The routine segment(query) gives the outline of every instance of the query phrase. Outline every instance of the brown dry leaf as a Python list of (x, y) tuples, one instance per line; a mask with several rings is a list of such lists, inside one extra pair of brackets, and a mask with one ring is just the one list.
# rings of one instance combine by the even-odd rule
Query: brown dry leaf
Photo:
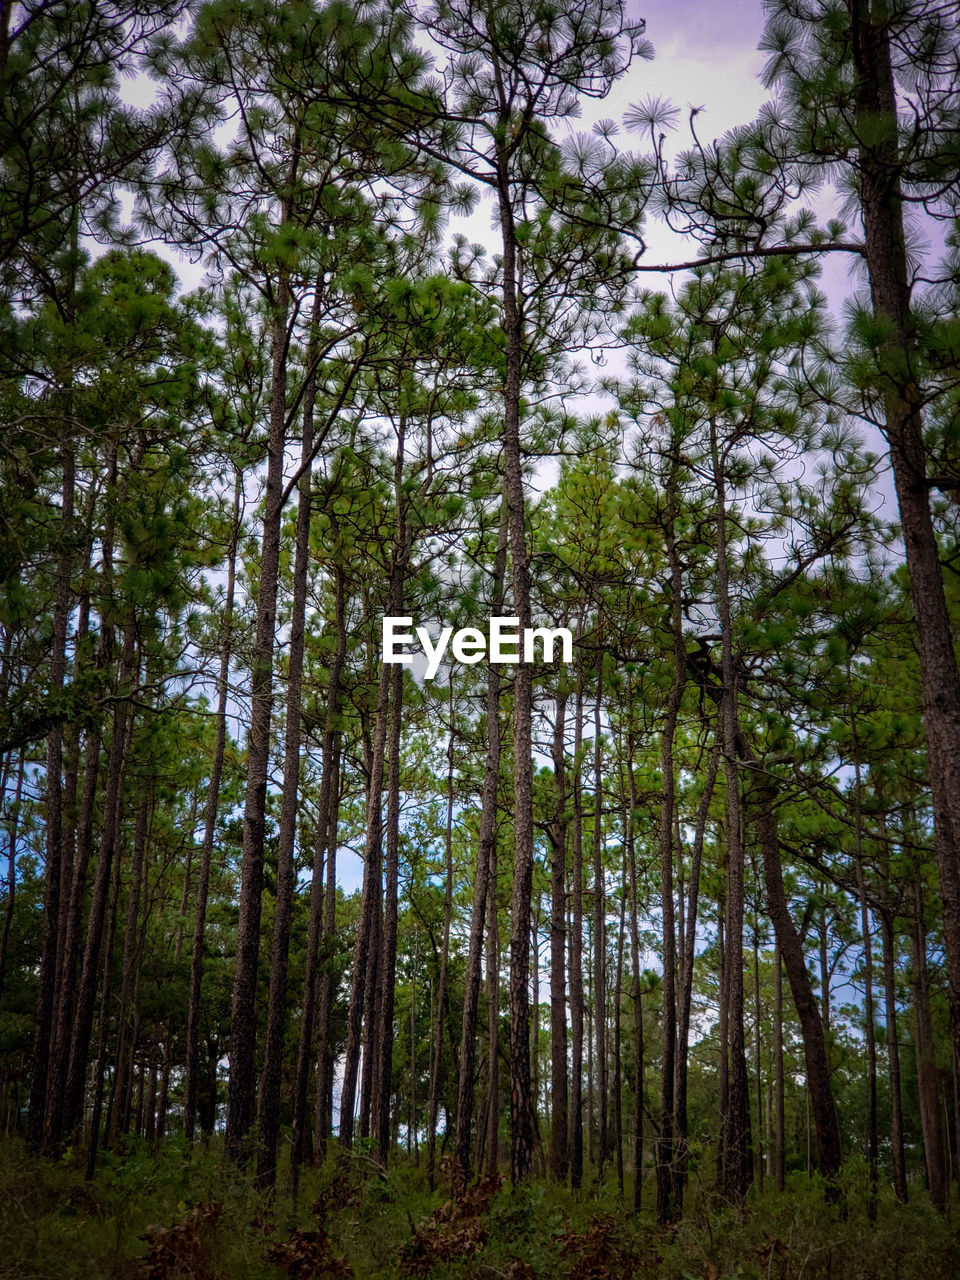
[(151, 1246), (139, 1267), (140, 1280), (218, 1280), (211, 1249), (210, 1237), (223, 1212), (223, 1206), (215, 1201), (195, 1207), (180, 1223), (168, 1228), (150, 1226), (142, 1236)]
[(346, 1259), (334, 1256), (330, 1239), (323, 1230), (305, 1232), (293, 1231), (288, 1240), (278, 1242), (271, 1246), (266, 1255), (266, 1260), (276, 1266), (282, 1267), (293, 1280), (348, 1280), (354, 1274)]

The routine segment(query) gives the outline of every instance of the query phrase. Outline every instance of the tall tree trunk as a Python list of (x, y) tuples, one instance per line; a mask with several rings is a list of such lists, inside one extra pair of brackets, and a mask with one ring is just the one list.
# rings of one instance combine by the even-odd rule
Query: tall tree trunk
[[(281, 1078), (284, 1040), (289, 944), (295, 873), (295, 850), (299, 789), (301, 718), (306, 605), (312, 490), (311, 466), (313, 457), (316, 374), (311, 366), (304, 389), (303, 422), (297, 518), (296, 524), (288, 665), (281, 808), (277, 850), (277, 878), (268, 999), (267, 1028), (263, 1071), (260, 1080), (256, 1184), (259, 1189), (273, 1186), (276, 1180), (277, 1146), (279, 1139)], [(314, 336), (319, 319), (322, 293), (318, 287), (315, 297), (311, 336), (307, 352), (308, 365), (314, 365), (316, 342)]]
[(784, 1068), (782, 958), (779, 942), (775, 946), (774, 964), (775, 968), (774, 1045), (775, 1097), (775, 1147), (774, 1168), (775, 1182), (778, 1192), (783, 1192), (785, 1185), (785, 1074)]
[[(184, 871), (174, 952), (174, 964), (179, 965), (183, 949), (187, 913), (191, 896), (193, 863), (196, 846), (193, 838), (196, 828), (197, 812), (199, 804), (199, 787), (194, 789), (190, 808), (186, 865)], [(170, 1079), (173, 1066), (174, 1043), (172, 1014), (167, 1016), (163, 1029), (163, 1050), (159, 1086), (159, 1102), (155, 1098), (156, 1108), (153, 1139), (162, 1139), (166, 1133), (166, 1119), (168, 1108)]]
[[(828, 1185), (828, 1194), (836, 1195), (835, 1181), (840, 1171), (842, 1152), (838, 1120), (832, 1089), (822, 1022), (810, 980), (801, 940), (790, 915), (784, 888), (775, 805), (776, 798), (770, 785), (758, 776), (755, 788), (757, 795), (757, 830), (762, 853), (768, 909), (787, 974), (801, 1027), (809, 1097), (816, 1131), (820, 1170)], [(740, 750), (744, 759), (751, 760), (746, 744), (740, 739)]]
[(721, 634), (721, 727), (723, 746), (727, 828), (726, 943), (722, 997), (727, 1013), (727, 1033), (729, 1058), (727, 1104), (722, 1119), (723, 1186), (729, 1198), (738, 1203), (744, 1199), (752, 1178), (749, 1093), (744, 1034), (743, 952), (745, 863), (741, 822), (737, 749), (738, 723), (738, 685), (733, 648), (730, 577), (727, 538), (725, 461), (721, 456), (716, 425), (711, 417), (710, 428), (711, 459), (717, 499), (717, 531), (718, 611)]
[(874, 1221), (877, 1213), (878, 1153), (877, 1104), (877, 1059), (874, 1015), (873, 960), (871, 924), (863, 871), (862, 826), (862, 787), (861, 766), (858, 759), (855, 766), (855, 858), (864, 952), (864, 1006), (865, 1034), (868, 1064), (867, 1083), (866, 1152), (869, 1174), (870, 1190), (868, 1204), (868, 1217)]
[[(377, 943), (381, 884), (382, 796), (390, 685), (390, 665), (383, 663), (380, 673), (374, 727), (374, 735), (370, 750), (363, 880), (361, 895), (361, 914), (354, 951), (350, 999), (348, 1013), (346, 1053), (340, 1107), (339, 1140), (342, 1147), (352, 1147), (362, 1033), (372, 947)], [(391, 615), (399, 613), (392, 606), (392, 594), (388, 605)]]
[(82, 1119), (85, 1073), (92, 1030), (112, 866), (117, 853), (124, 771), (127, 760), (135, 714), (126, 700), (135, 676), (136, 627), (131, 620), (125, 626), (117, 685), (119, 696), (116, 709), (108, 758), (104, 800), (104, 816), (95, 878), (91, 899), (66, 1080), (63, 1114), (65, 1132), (71, 1132)]
[(614, 1083), (613, 1087), (615, 1155), (619, 1196), (622, 1200), (624, 1193), (624, 1176), (622, 1110), (621, 1016), (622, 987), (624, 958), (626, 887), (628, 869), (626, 864), (623, 869), (623, 886), (621, 891), (617, 941), (617, 955), (613, 1029), (614, 1049)]
[(863, 217), (865, 255), (874, 313), (888, 331), (879, 353), (886, 426), (916, 623), (934, 824), (934, 846), (938, 869), (955, 1064), (960, 1062), (960, 680), (931, 510), (924, 441), (923, 407), (927, 399), (917, 381), (916, 334), (911, 307), (911, 278), (908, 266), (901, 195), (897, 103), (890, 49), (889, 6), (886, 0), (846, 0), (851, 21), (850, 40), (855, 73), (856, 123), (861, 140), (857, 164), (858, 191)]
[(444, 908), (437, 999), (437, 1032), (432, 1044), (430, 1087), (428, 1109), (428, 1143), (427, 1166), (428, 1182), (432, 1190), (434, 1185), (436, 1153), (436, 1134), (438, 1118), (440, 1081), (443, 1050), (444, 1028), (447, 1021), (447, 987), (452, 911), (453, 872), (452, 861), (452, 839), (454, 756), (453, 750), (454, 722), (453, 684), (451, 674), (449, 709), (449, 727), (446, 816), (444, 850)]
[[(381, 1168), (386, 1168), (389, 1154), (391, 1129), (390, 1105), (392, 1078), (394, 997), (396, 974), (398, 915), (399, 835), (401, 795), (400, 787), (401, 773), (400, 764), (403, 716), (403, 667), (397, 664), (392, 673), (387, 812), (387, 826), (382, 954), (379, 978), (380, 986), (377, 1045), (379, 1056), (375, 1071), (372, 1134), (376, 1142), (377, 1157)], [(448, 780), (447, 832), (446, 838), (448, 880), (452, 880), (453, 738), (453, 726), (451, 722), (450, 765)], [(451, 673), (451, 717), (453, 683)]]
[(217, 685), (216, 739), (208, 786), (194, 923), (187, 1021), (185, 1067), (184, 1133), (188, 1141), (194, 1141), (199, 1083), (199, 1031), (206, 919), (211, 871), (226, 743), (229, 690), (229, 670), (231, 658), (237, 558), (243, 491), (243, 473), (238, 468), (235, 475), (230, 544), (228, 552), (226, 588), (219, 635), (220, 658)]
[(603, 862), (603, 810), (601, 713), (602, 708), (603, 672), (602, 626), (598, 623), (598, 665), (594, 722), (594, 819), (593, 832), (594, 878), (594, 995), (596, 1014), (597, 1083), (598, 1140), (597, 1153), (597, 1177), (602, 1182), (608, 1153), (608, 1085), (606, 1031), (606, 914), (605, 877)]
[[(286, 402), (291, 292), (286, 270), (280, 273), (271, 323), (271, 373), (266, 484), (256, 605), (255, 636), (251, 658), (250, 707), (236, 959), (232, 994), (230, 1060), (225, 1146), (228, 1159), (242, 1162), (247, 1156), (247, 1138), (253, 1122), (256, 1088), (256, 1001), (264, 863), (266, 797), (273, 698), (273, 669), (283, 504), (283, 468), (286, 439)], [(299, 161), (295, 155), (287, 182), (292, 187)], [(281, 225), (289, 222), (289, 199), (282, 212)]]
[(682, 571), (675, 534), (676, 506), (675, 477), (670, 473), (666, 496), (668, 507), (664, 531), (670, 574), (670, 613), (673, 665), (673, 672), (661, 737), (661, 764), (662, 792), (659, 834), (659, 850), (661, 866), (662, 960), (662, 1063), (660, 1129), (657, 1147), (657, 1215), (661, 1225), (673, 1221), (680, 1211), (680, 1180), (678, 1167), (675, 1082), (677, 1038), (676, 947), (673, 834), (675, 811), (674, 745), (679, 714), (687, 678), (686, 648), (683, 633), (683, 594)]
[[(484, 770), (474, 898), (468, 950), (461, 1032), (455, 1145), (452, 1182), (454, 1195), (462, 1194), (470, 1178), (471, 1168), (470, 1152), (475, 1089), (477, 1025), (485, 924), (489, 899), (495, 899), (496, 886), (491, 881), (491, 868), (495, 859), (497, 792), (500, 767), (500, 733), (499, 716), (500, 676), (496, 665), (488, 662), (486, 697), (486, 754)], [(507, 504), (505, 498), (501, 503), (499, 530), (491, 595), (491, 616), (496, 616), (503, 607), (507, 546)], [(495, 1066), (496, 1041), (494, 1036), (491, 1072)], [(491, 1020), (495, 1023), (495, 1010), (491, 1006)]]
[(583, 1176), (583, 1099), (582, 1095), (584, 1016), (583, 962), (582, 955), (583, 933), (583, 848), (581, 767), (583, 710), (583, 690), (582, 667), (578, 660), (574, 734), (573, 814), (572, 851), (572, 923), (569, 946), (571, 1033), (571, 1073), (569, 1137), (570, 1145), (570, 1186), (575, 1189), (581, 1185)]
[(550, 1175), (559, 1182), (565, 1181), (568, 1168), (568, 1101), (566, 947), (566, 886), (567, 807), (565, 744), (567, 688), (558, 682), (553, 746), (553, 765), (555, 792), (554, 820), (550, 832), (552, 849), (551, 878), (550, 967), (551, 1012), (551, 1100), (552, 1116), (550, 1158)]
[(761, 999), (760, 995), (759, 934), (758, 927), (755, 923), (753, 931), (754, 1008), (754, 1065), (756, 1081), (757, 1123), (756, 1173), (759, 1190), (762, 1194), (764, 1178), (764, 1156), (762, 1136), (764, 1132), (763, 1089), (761, 1058)]
[(122, 1119), (128, 1110), (127, 1096), (131, 1086), (134, 1015), (131, 1008), (132, 994), (135, 983), (136, 956), (144, 862), (149, 824), (150, 800), (146, 790), (145, 779), (140, 779), (140, 786), (144, 788), (137, 804), (132, 858), (127, 891), (127, 906), (122, 953), (114, 1080), (107, 1111), (105, 1130), (105, 1145), (110, 1147), (118, 1130), (124, 1131)]
[[(14, 790), (12, 812), (9, 819), (7, 862), (8, 866), (6, 903), (0, 947), (0, 997), (3, 992), (9, 939), (16, 903), (16, 862), (17, 840), (24, 774), (24, 758), (22, 752), (18, 757), (17, 778)], [(10, 760), (12, 752), (8, 752), (5, 763), (3, 781), (0, 791), (0, 798), (5, 798)]]
[(627, 738), (628, 808), (625, 830), (626, 851), (629, 863), (630, 922), (634, 1019), (634, 1049), (635, 1057), (634, 1080), (634, 1188), (633, 1207), (635, 1214), (640, 1211), (642, 1199), (644, 1093), (644, 1042), (642, 1008), (641, 955), (638, 922), (638, 895), (635, 838), (635, 816), (637, 800), (633, 761), (634, 742), (632, 729)]
[(485, 1172), (492, 1177), (497, 1176), (499, 1160), (499, 1070), (498, 1061), (500, 944), (499, 940), (497, 895), (498, 881), (498, 851), (495, 827), (490, 844), (490, 865), (488, 893), (486, 987), (488, 1014), (488, 1085)]
[(84, 781), (69, 905), (66, 923), (53, 1053), (50, 1064), (47, 1109), (45, 1121), (44, 1148), (49, 1151), (56, 1150), (63, 1137), (66, 1120), (66, 1100), (67, 1078), (74, 1026), (74, 1011), (84, 939), (82, 918), (87, 874), (93, 847), (93, 832), (100, 764), (102, 735), (98, 727), (88, 738), (85, 747)]
[(931, 1020), (924, 896), (919, 878), (915, 885), (915, 928), (910, 937), (913, 975), (913, 1004), (918, 1093), (928, 1189), (934, 1206), (941, 1212), (946, 1212), (949, 1198), (949, 1186), (940, 1112), (938, 1076), (934, 1058), (933, 1035)]
[(895, 968), (896, 964), (892, 910), (884, 905), (880, 912), (883, 959), (886, 1034), (890, 1099), (890, 1136), (894, 1191), (898, 1199), (905, 1203), (908, 1196), (905, 1159), (900, 1057), (896, 1002)]
[[(294, 1100), (291, 1163), (293, 1186), (295, 1191), (307, 1143), (307, 1104), (314, 1024), (319, 1016), (320, 1038), (317, 1061), (317, 1099), (315, 1143), (316, 1158), (322, 1163), (326, 1150), (330, 1067), (328, 1049), (328, 1030), (332, 1007), (332, 976), (327, 962), (320, 983), (320, 1009), (317, 1008), (318, 963), (321, 938), (332, 937), (335, 925), (336, 889), (336, 825), (330, 822), (337, 810), (339, 734), (335, 726), (339, 710), (340, 680), (346, 656), (345, 598), (342, 567), (336, 565), (334, 573), (336, 647), (332, 658), (328, 682), (322, 750), (322, 770), (312, 873), (303, 999)], [(324, 862), (327, 882), (324, 887)], [(329, 935), (325, 926), (329, 919)]]
[(317, 1070), (314, 1133), (315, 1158), (319, 1164), (325, 1159), (327, 1142), (332, 1128), (334, 1061), (330, 1030), (334, 1001), (334, 974), (331, 967), (333, 941), (336, 928), (336, 857), (339, 822), (341, 742), (339, 731), (333, 737), (327, 845), (326, 874), (323, 908), (323, 940), (325, 953), (328, 958), (320, 983), (317, 1015), (319, 1026), (317, 1050)]
[[(378, 1036), (377, 1007), (380, 967), (382, 955), (383, 915), (383, 843), (377, 849), (377, 873), (371, 887), (374, 897), (371, 914), (371, 935), (363, 996), (362, 1051), (363, 1055), (357, 1130), (361, 1139), (370, 1138), (373, 1089), (374, 1064), (378, 1059)], [(386, 773), (386, 756), (382, 770)]]
[[(105, 932), (102, 948), (103, 968), (101, 982), (101, 994), (98, 1024), (98, 1046), (95, 1070), (93, 1103), (86, 1157), (86, 1181), (92, 1181), (95, 1171), (104, 1094), (113, 974), (113, 951), (121, 876), (121, 858), (115, 855), (112, 864), (109, 907), (106, 913)], [(121, 818), (118, 810), (114, 820), (114, 844), (119, 843), (119, 830)]]
[(691, 857), (683, 952), (680, 958), (677, 1024), (676, 1080), (675, 1091), (676, 1137), (678, 1148), (678, 1176), (676, 1182), (676, 1200), (678, 1212), (682, 1209), (688, 1167), (688, 1059), (693, 977), (696, 949), (696, 931), (698, 919), (700, 879), (707, 822), (718, 770), (721, 742), (717, 734), (710, 755), (704, 787), (697, 813)]
[(828, 1064), (831, 1039), (831, 1002), (829, 954), (829, 935), (825, 905), (822, 900), (822, 895), (825, 891), (822, 882), (817, 886), (821, 899), (817, 917), (818, 946), (820, 967), (821, 1007), (821, 1015), (825, 1042), (828, 1048)]
[[(48, 735), (46, 761), (45, 844), (43, 936), (39, 974), (37, 1016), (33, 1046), (30, 1098), (27, 1120), (27, 1140), (32, 1147), (39, 1149), (43, 1143), (52, 1038), (55, 1026), (56, 984), (58, 965), (58, 945), (63, 941), (59, 934), (63, 827), (63, 723), (58, 715)], [(75, 452), (73, 446), (64, 444), (59, 559), (57, 569), (48, 678), (49, 696), (54, 702), (62, 696), (66, 670), (67, 631), (71, 602), (71, 574), (73, 558), (75, 483)]]
[[(532, 672), (530, 663), (519, 662), (514, 669), (514, 827), (515, 839), (511, 912), (510, 985), (510, 1042), (511, 1180), (516, 1185), (531, 1173), (534, 1142), (534, 1122), (530, 1076), (529, 1027), (529, 946), (533, 860), (532, 757)], [(502, 265), (506, 364), (503, 443), (513, 587), (513, 601), (521, 633), (532, 626), (520, 431), (520, 410), (522, 325), (517, 300), (516, 231), (508, 181), (505, 171), (499, 175), (498, 193), (503, 252)]]

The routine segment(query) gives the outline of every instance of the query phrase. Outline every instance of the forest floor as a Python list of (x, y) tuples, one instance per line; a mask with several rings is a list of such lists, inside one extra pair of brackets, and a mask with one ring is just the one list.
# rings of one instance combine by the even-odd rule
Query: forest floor
[(94, 1183), (85, 1182), (81, 1163), (70, 1151), (57, 1163), (32, 1159), (18, 1142), (0, 1144), (0, 1279), (17, 1280), (266, 1280), (286, 1276), (306, 1280), (430, 1277), (440, 1280), (655, 1280), (956, 1280), (960, 1273), (960, 1206), (946, 1219), (936, 1213), (919, 1186), (903, 1206), (881, 1187), (877, 1221), (868, 1219), (862, 1168), (849, 1174), (845, 1212), (825, 1204), (820, 1186), (794, 1173), (784, 1194), (754, 1192), (739, 1214), (692, 1185), (686, 1219), (669, 1232), (657, 1227), (651, 1211), (627, 1213), (612, 1184), (574, 1192), (537, 1181), (515, 1193), (495, 1180), (483, 1180), (458, 1201), (451, 1200), (441, 1181), (431, 1193), (423, 1168), (403, 1164), (383, 1178), (362, 1155), (304, 1172), (296, 1209), (286, 1191), (271, 1197), (255, 1193), (249, 1180), (226, 1165), (217, 1149), (193, 1151), (171, 1139), (155, 1154), (136, 1144), (123, 1154), (106, 1153)]

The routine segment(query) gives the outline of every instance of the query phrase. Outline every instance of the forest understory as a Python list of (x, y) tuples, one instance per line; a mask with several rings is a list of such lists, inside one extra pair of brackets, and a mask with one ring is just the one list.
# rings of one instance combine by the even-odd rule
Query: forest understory
[(22, 1144), (6, 1141), (0, 1169), (0, 1278), (14, 1280), (266, 1280), (287, 1276), (307, 1280), (388, 1280), (430, 1276), (437, 1280), (561, 1280), (915, 1280), (954, 1280), (960, 1255), (960, 1228), (935, 1210), (919, 1187), (905, 1205), (886, 1189), (872, 1218), (867, 1168), (862, 1161), (846, 1166), (843, 1207), (825, 1204), (823, 1181), (802, 1171), (790, 1175), (785, 1191), (753, 1192), (746, 1206), (730, 1206), (696, 1179), (683, 1221), (668, 1228), (657, 1225), (653, 1180), (644, 1189), (652, 1207), (629, 1212), (614, 1185), (589, 1184), (578, 1193), (540, 1178), (512, 1191), (501, 1176), (485, 1175), (461, 1197), (451, 1197), (445, 1169), (431, 1192), (424, 1167), (402, 1160), (385, 1175), (366, 1154), (338, 1153), (323, 1170), (305, 1170), (295, 1205), (288, 1191), (260, 1193), (225, 1160), (219, 1142), (204, 1151), (171, 1139), (154, 1151), (139, 1142), (107, 1157), (93, 1184), (84, 1177), (82, 1163), (68, 1154), (55, 1165), (29, 1157)]

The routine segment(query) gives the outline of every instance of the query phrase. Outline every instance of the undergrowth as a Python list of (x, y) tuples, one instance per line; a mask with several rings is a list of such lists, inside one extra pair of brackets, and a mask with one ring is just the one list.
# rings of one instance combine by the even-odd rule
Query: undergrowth
[(955, 1280), (960, 1273), (960, 1226), (935, 1212), (921, 1188), (912, 1187), (910, 1203), (901, 1206), (881, 1187), (875, 1222), (868, 1217), (868, 1185), (862, 1166), (852, 1163), (846, 1174), (844, 1209), (826, 1203), (818, 1182), (795, 1175), (784, 1194), (754, 1192), (740, 1212), (693, 1187), (685, 1218), (672, 1229), (659, 1229), (649, 1211), (629, 1215), (611, 1185), (586, 1187), (578, 1193), (538, 1181), (513, 1192), (498, 1179), (483, 1179), (456, 1200), (441, 1183), (431, 1192), (423, 1171), (407, 1163), (383, 1176), (362, 1152), (333, 1158), (322, 1170), (304, 1170), (296, 1206), (283, 1188), (274, 1196), (255, 1193), (250, 1179), (227, 1165), (217, 1147), (197, 1151), (171, 1138), (154, 1154), (139, 1144), (104, 1156), (94, 1183), (85, 1182), (79, 1158), (70, 1151), (55, 1163), (31, 1158), (19, 1142), (0, 1146), (0, 1280), (353, 1280), (621, 1280)]

